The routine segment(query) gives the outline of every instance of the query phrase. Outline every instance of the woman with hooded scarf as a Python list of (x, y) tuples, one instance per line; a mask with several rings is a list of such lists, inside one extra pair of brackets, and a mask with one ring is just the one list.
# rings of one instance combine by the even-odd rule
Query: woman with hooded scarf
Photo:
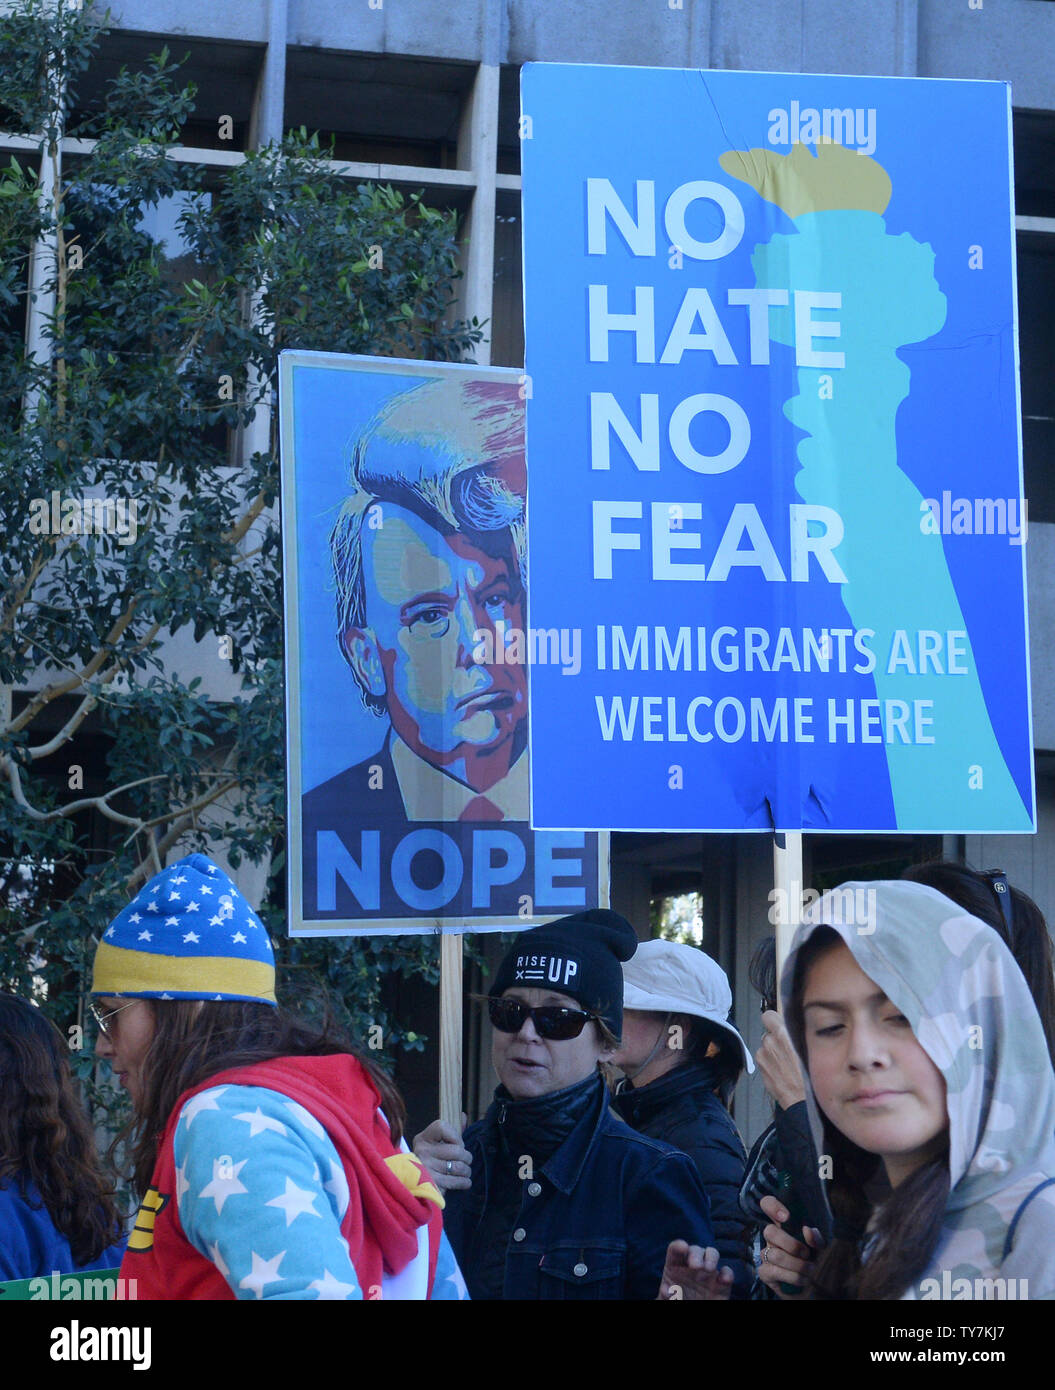
[[(805, 1065), (811, 1126), (826, 1175), (834, 1223), (833, 1240), (822, 1250), (802, 1245), (778, 1225), (766, 1226), (761, 1277), (774, 1289), (796, 1284), (813, 1299), (1055, 1299), (1055, 1083), (1041, 1022), (1020, 969), (997, 933), (929, 886), (900, 881), (848, 884), (825, 895), (807, 911), (783, 970), (782, 989), (790, 1033)], [(817, 1235), (803, 1232), (812, 1247)]]

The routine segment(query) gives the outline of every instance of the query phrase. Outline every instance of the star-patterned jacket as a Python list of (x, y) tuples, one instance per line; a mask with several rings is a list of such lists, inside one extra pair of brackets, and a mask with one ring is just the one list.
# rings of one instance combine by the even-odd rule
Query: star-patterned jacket
[(441, 1227), (441, 1197), (413, 1155), (394, 1147), (373, 1086), (354, 1056), (287, 1057), (221, 1073), (179, 1098), (163, 1137), (151, 1186), (139, 1210), (121, 1273), (136, 1280), (139, 1299), (408, 1299), (465, 1297), (465, 1286)]

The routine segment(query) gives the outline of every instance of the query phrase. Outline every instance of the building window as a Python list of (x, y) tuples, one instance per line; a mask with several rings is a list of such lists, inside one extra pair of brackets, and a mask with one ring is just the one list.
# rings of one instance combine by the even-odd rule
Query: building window
[(1018, 236), (1018, 282), (1021, 395), (1025, 488), (1031, 522), (1055, 522), (1055, 234), (1020, 232)]
[(285, 127), (319, 133), (322, 143), (340, 160), (440, 168), (457, 168), (458, 139), (462, 115), (474, 79), (474, 65), (344, 53), (292, 47), (286, 56)]
[(519, 194), (500, 190), (496, 195), (496, 216), (494, 266), (493, 323), (491, 331), (492, 364), (502, 366), (522, 366), (524, 359), (524, 343), (522, 249), (522, 225)]
[(703, 910), (703, 894), (697, 890), (657, 899), (653, 905), (653, 936), (665, 940), (700, 948), (704, 946), (705, 928)]
[(1020, 371), (1025, 494), (1031, 522), (1055, 522), (1055, 367), (1055, 211), (1055, 113), (1016, 110), (1013, 119), (1018, 276)]
[(503, 66), (500, 73), (497, 143), (497, 169), (500, 174), (519, 174), (521, 170), (519, 127), (520, 123), (520, 66)]
[(131, 72), (149, 69), (152, 57), (167, 46), (171, 61), (181, 63), (172, 80), (177, 91), (191, 83), (195, 84), (194, 112), (182, 130), (182, 142), (185, 146), (234, 152), (247, 150), (254, 99), (266, 51), (262, 45), (216, 42), (173, 34), (165, 36), (133, 34), (113, 31), (103, 37), (93, 63), (77, 82), (77, 102), (70, 128), (72, 134), (82, 119), (101, 111), (108, 87), (124, 65)]

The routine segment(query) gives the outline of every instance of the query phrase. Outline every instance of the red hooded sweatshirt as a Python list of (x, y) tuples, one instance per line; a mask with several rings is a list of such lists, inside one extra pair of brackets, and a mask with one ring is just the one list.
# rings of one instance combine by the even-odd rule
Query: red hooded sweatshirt
[(381, 1288), (383, 1274), (397, 1274), (418, 1254), (418, 1229), (429, 1224), (428, 1294), (431, 1298), (442, 1224), (442, 1198), (423, 1167), (410, 1153), (400, 1153), (379, 1110), (379, 1095), (361, 1064), (350, 1054), (325, 1056), (287, 1057), (221, 1072), (183, 1093), (174, 1106), (162, 1139), (150, 1187), (140, 1207), (120, 1272), (123, 1278), (136, 1280), (139, 1300), (235, 1299), (235, 1295), (215, 1264), (203, 1255), (186, 1238), (179, 1219), (173, 1139), (183, 1105), (195, 1095), (217, 1086), (257, 1086), (281, 1093), (304, 1107), (323, 1126), (340, 1157), (349, 1186), (349, 1204), (341, 1226), (364, 1297)]

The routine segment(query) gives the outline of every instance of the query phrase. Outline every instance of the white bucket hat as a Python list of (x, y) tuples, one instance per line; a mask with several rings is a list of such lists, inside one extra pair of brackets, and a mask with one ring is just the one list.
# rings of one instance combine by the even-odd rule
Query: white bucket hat
[(624, 986), (624, 1009), (656, 1013), (679, 1013), (706, 1019), (727, 1031), (736, 1038), (742, 1050), (747, 1071), (754, 1072), (753, 1059), (742, 1037), (727, 1018), (732, 1004), (732, 994), (726, 974), (714, 960), (698, 948), (658, 939), (641, 942), (634, 956), (623, 964)]

